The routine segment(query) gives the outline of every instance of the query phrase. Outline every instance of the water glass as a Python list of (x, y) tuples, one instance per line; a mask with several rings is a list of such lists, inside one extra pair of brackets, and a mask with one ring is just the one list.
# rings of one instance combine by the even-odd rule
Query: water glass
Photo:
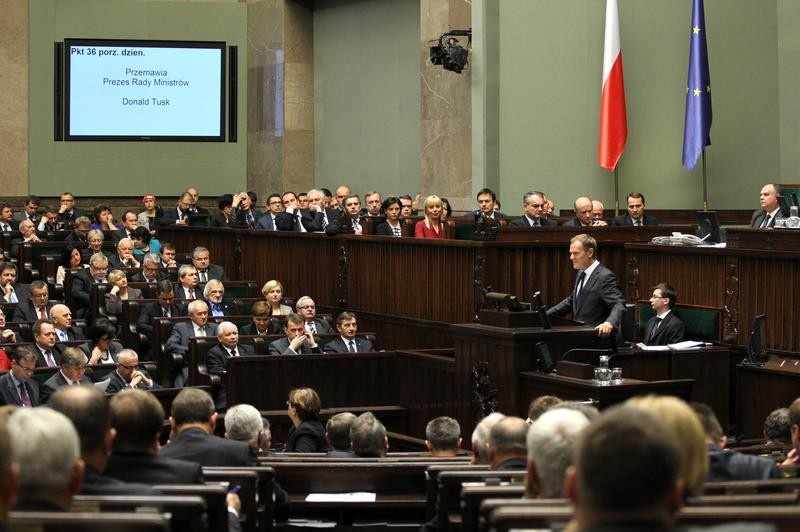
[(616, 367), (612, 369), (612, 373), (611, 378), (612, 380), (612, 384), (622, 384), (623, 380), (622, 373), (622, 368)]

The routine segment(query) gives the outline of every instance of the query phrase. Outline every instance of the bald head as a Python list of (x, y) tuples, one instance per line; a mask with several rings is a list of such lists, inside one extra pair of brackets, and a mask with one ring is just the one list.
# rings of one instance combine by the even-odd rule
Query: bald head
[(502, 463), (512, 459), (520, 458), (527, 459), (526, 437), (529, 426), (525, 420), (521, 418), (512, 416), (507, 416), (495, 424), (490, 430), (487, 444), (489, 461), (490, 465), (492, 469), (497, 469)]

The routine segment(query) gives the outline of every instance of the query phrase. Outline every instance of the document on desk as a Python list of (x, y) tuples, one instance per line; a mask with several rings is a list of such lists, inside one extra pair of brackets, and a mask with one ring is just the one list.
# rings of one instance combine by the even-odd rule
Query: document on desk
[(643, 345), (643, 344), (639, 346), (642, 350), (647, 351), (669, 351), (670, 347), (666, 345)]
[(711, 344), (706, 344), (705, 342), (699, 341), (688, 340), (681, 342), (668, 345), (668, 348), (674, 350), (680, 350), (696, 348), (703, 348)]
[(364, 492), (351, 492), (349, 493), (311, 493), (305, 498), (306, 502), (341, 502), (345, 503), (368, 502), (376, 502), (376, 493)]

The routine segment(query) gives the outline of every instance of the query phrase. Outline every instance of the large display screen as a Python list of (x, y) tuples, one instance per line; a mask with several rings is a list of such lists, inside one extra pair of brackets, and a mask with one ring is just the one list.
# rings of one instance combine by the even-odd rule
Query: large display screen
[(66, 140), (138, 140), (223, 141), (225, 122), (225, 42), (64, 39), (64, 123)]

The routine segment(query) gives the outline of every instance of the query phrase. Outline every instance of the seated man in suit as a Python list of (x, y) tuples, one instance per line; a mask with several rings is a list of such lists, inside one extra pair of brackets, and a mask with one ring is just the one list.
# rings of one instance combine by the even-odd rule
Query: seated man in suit
[(650, 302), (656, 315), (646, 323), (643, 340), (638, 346), (651, 345), (666, 345), (681, 342), (685, 339), (685, 325), (671, 310), (676, 301), (676, 292), (670, 284), (660, 283), (654, 287)]
[(55, 330), (57, 343), (84, 339), (84, 333), (81, 327), (72, 327), (72, 313), (68, 306), (61, 304), (55, 304), (50, 310), (50, 319), (52, 322)]
[(594, 226), (592, 211), (593, 208), (591, 199), (582, 195), (576, 199), (574, 203), (574, 209), (575, 217), (563, 223), (562, 226), (575, 227), (587, 227)]
[(178, 266), (176, 260), (176, 249), (175, 245), (170, 242), (162, 242), (161, 249), (159, 255), (160, 263), (160, 267), (164, 269), (169, 268), (177, 268)]
[(534, 191), (525, 193), (523, 199), (523, 205), (524, 215), (517, 219), (513, 220), (509, 223), (509, 227), (531, 227), (556, 226), (557, 224), (544, 216), (545, 198), (543, 192)]
[(49, 408), (20, 409), (8, 418), (8, 429), (11, 436), (12, 453), (19, 466), (19, 485), (18, 498), (12, 510), (19, 511), (67, 512), (70, 508), (72, 496), (79, 493), (83, 477), (84, 465), (80, 458), (80, 446), (78, 434), (70, 420), (64, 415)]
[(595, 328), (600, 336), (610, 336), (615, 329), (619, 329), (625, 309), (623, 296), (613, 272), (601, 265), (597, 259), (597, 244), (594, 238), (586, 234), (579, 234), (570, 239), (569, 255), (574, 269), (580, 272), (573, 292), (558, 304), (547, 310), (549, 316), (562, 317), (572, 313), (573, 318)]
[(733, 450), (725, 450), (727, 439), (715, 414), (708, 405), (701, 403), (689, 403), (698, 417), (705, 433), (709, 459), (709, 469), (707, 482), (720, 482), (742, 480), (764, 480), (780, 478), (780, 474), (774, 460), (757, 456), (737, 452)]
[(57, 221), (69, 225), (78, 225), (78, 219), (86, 215), (85, 211), (75, 206), (75, 202), (73, 194), (69, 192), (64, 192), (60, 198), (60, 206), (57, 215)]
[(124, 238), (133, 239), (133, 230), (138, 227), (138, 216), (133, 210), (126, 210), (123, 214), (121, 220), (122, 224), (122, 228), (112, 232), (112, 238), (114, 242), (118, 242)]
[(614, 218), (612, 225), (617, 226), (653, 226), (658, 225), (658, 221), (655, 217), (645, 214), (646, 205), (644, 195), (639, 192), (630, 192), (627, 197), (627, 213)]
[(199, 199), (199, 195), (198, 191), (196, 187), (192, 186), (187, 189), (186, 192), (191, 197), (191, 202), (189, 210), (194, 214), (205, 215), (209, 214), (208, 210), (198, 205)]
[(592, 215), (593, 225), (607, 225), (603, 218), (604, 214), (604, 205), (601, 201), (597, 200), (592, 200)]
[(326, 457), (335, 458), (354, 458), (355, 454), (352, 449), (352, 443), (350, 439), (350, 431), (356, 416), (350, 412), (341, 412), (329, 418), (325, 426), (325, 437), (329, 444), (329, 448), (326, 453)]
[(462, 442), (460, 424), (454, 419), (447, 416), (439, 416), (429, 421), (426, 426), (425, 433), (425, 444), (432, 457), (451, 457), (457, 455)]
[(20, 249), (22, 248), (22, 244), (28, 242), (41, 242), (41, 240), (36, 233), (36, 225), (32, 222), (28, 220), (23, 220), (19, 225), (19, 229), (21, 233), (21, 236), (11, 240), (9, 255), (13, 258), (18, 259), (20, 258)]
[(18, 275), (16, 264), (10, 262), (2, 262), (0, 265), (0, 298), (2, 302), (11, 303), (20, 303), (28, 300), (30, 286), (24, 283), (16, 283)]
[(297, 300), (296, 307), (297, 313), (305, 320), (305, 327), (307, 331), (312, 334), (334, 334), (333, 329), (327, 320), (320, 318), (316, 316), (316, 308), (314, 300), (307, 296), (303, 296)]
[(203, 297), (209, 306), (210, 312), (210, 316), (217, 317), (237, 314), (233, 305), (223, 301), (224, 293), (225, 289), (223, 283), (216, 279), (212, 279), (206, 283), (203, 292)]
[(31, 195), (26, 198), (23, 210), (18, 212), (14, 213), (13, 219), (20, 222), (26, 219), (33, 222), (38, 225), (41, 219), (41, 215), (38, 211), (41, 204), (41, 199), (35, 195)]
[(135, 257), (133, 252), (134, 248), (133, 240), (129, 238), (123, 238), (117, 242), (117, 252), (109, 257), (109, 266), (115, 269), (124, 268), (140, 268), (140, 262)]
[(162, 484), (203, 484), (202, 469), (199, 463), (164, 457), (159, 455), (159, 439), (165, 414), (162, 406), (151, 393), (137, 389), (126, 389), (115, 395), (110, 401), (111, 417), (111, 426), (117, 431), (112, 452), (107, 463), (105, 475), (126, 482), (137, 482), (151, 485)]
[[(141, 260), (141, 270), (128, 278), (131, 283), (146, 283), (153, 284), (170, 277), (167, 271), (161, 271), (159, 255), (155, 253), (146, 253)], [(155, 298), (154, 290), (148, 287), (141, 288), (143, 298), (150, 299)]]
[(787, 214), (782, 212), (780, 204), (780, 198), (782, 194), (781, 186), (779, 184), (769, 183), (762, 187), (759, 198), (761, 209), (754, 211), (751, 220), (751, 227), (758, 228), (769, 228), (774, 227), (776, 218), (784, 217)]
[(266, 206), (267, 210), (256, 220), (255, 228), (270, 231), (274, 231), (278, 230), (276, 222), (276, 219), (279, 214), (283, 212), (283, 203), (280, 195), (275, 193), (268, 195)]
[(234, 225), (242, 227), (254, 228), (257, 220), (261, 217), (261, 213), (255, 209), (257, 202), (257, 195), (254, 191), (242, 192), (237, 193), (233, 198), (231, 215)]
[(39, 319), (33, 323), (32, 331), (34, 338), (34, 343), (33, 350), (37, 356), (36, 367), (58, 367), (61, 363), (61, 353), (64, 347), (56, 344), (56, 336), (53, 324), (50, 320)]
[(348, 311), (344, 311), (337, 317), (336, 326), (340, 336), (328, 342), (325, 346), (325, 352), (334, 353), (359, 352), (369, 352), (373, 350), (373, 346), (369, 340), (356, 337), (358, 328), (356, 315)]
[(240, 329), (240, 334), (248, 336), (281, 334), (281, 330), (280, 321), (277, 320), (273, 321), (270, 317), (270, 304), (265, 301), (257, 301), (252, 305), (251, 310), (252, 321)]
[(140, 310), (136, 325), (136, 331), (148, 337), (152, 335), (155, 318), (160, 317), (176, 317), (185, 315), (185, 309), (183, 305), (174, 303), (174, 289), (172, 284), (167, 278), (158, 282), (156, 293), (157, 301), (144, 305)]
[(86, 366), (88, 362), (88, 358), (83, 351), (75, 347), (66, 347), (62, 353), (61, 359), (60, 370), (42, 384), (40, 391), (40, 395), (42, 404), (47, 403), (49, 399), (59, 388), (76, 384), (81, 384), (92, 385), (91, 379), (85, 375)]
[(17, 229), (18, 225), (17, 221), (13, 220), (13, 210), (9, 204), (5, 202), (0, 202), (0, 231), (5, 232), (10, 232)]
[(80, 249), (85, 248), (88, 244), (88, 234), (90, 230), (91, 222), (89, 217), (83, 215), (75, 219), (73, 229), (65, 238), (65, 243), (69, 246), (76, 247)]
[(184, 264), (179, 267), (178, 274), (179, 282), (175, 284), (175, 295), (180, 299), (194, 300), (200, 298), (202, 294), (199, 291), (199, 279), (196, 267), (192, 265)]
[(358, 235), (362, 234), (362, 229), (360, 221), (361, 207), (359, 195), (348, 195), (343, 201), (343, 213), (325, 227), (325, 231), (327, 235), (332, 236), (344, 230), (352, 229), (353, 233)]
[(221, 281), (227, 281), (228, 279), (222, 266), (216, 265), (210, 263), (210, 253), (208, 249), (202, 246), (198, 246), (193, 249), (192, 254), (192, 262), (197, 270), (199, 283), (205, 283), (213, 279)]
[(529, 426), (524, 419), (514, 416), (507, 416), (500, 420), (490, 429), (487, 444), (487, 452), (490, 468), (494, 470), (524, 470), (527, 466), (527, 454), (526, 437)]
[[(171, 334), (166, 343), (165, 352), (168, 354), (175, 352), (180, 353), (185, 355), (188, 351), (189, 338), (197, 336), (212, 336), (216, 335), (218, 325), (208, 322), (208, 305), (202, 300), (195, 300), (190, 302), (187, 309), (190, 320), (189, 322), (176, 323), (173, 327)], [(175, 387), (182, 387), (188, 376), (188, 368), (184, 367), (176, 379), (175, 383)]]
[(37, 358), (33, 350), (25, 346), (17, 348), (13, 354), (12, 369), (0, 377), (0, 401), (4, 404), (27, 408), (40, 406), (40, 396), (38, 383), (33, 377)]
[(308, 201), (308, 209), (312, 212), (322, 214), (322, 220), (320, 229), (324, 230), (328, 224), (339, 216), (339, 210), (327, 208), (325, 204), (325, 197), (322, 191), (317, 189), (312, 189), (307, 193)]
[(48, 402), (48, 407), (63, 414), (70, 420), (77, 431), (80, 441), (80, 450), (81, 458), (85, 464), (81, 495), (153, 495), (157, 492), (152, 487), (142, 484), (123, 482), (105, 475), (104, 473), (115, 435), (115, 431), (110, 427), (110, 410), (108, 398), (95, 386), (64, 386), (52, 395)]
[(177, 203), (176, 207), (165, 209), (163, 214), (159, 221), (160, 225), (165, 226), (176, 225), (187, 225), (190, 212), (191, 202), (191, 196), (185, 191), (180, 197)]
[(136, 352), (130, 349), (123, 349), (116, 355), (116, 370), (109, 375), (109, 382), (105, 390), (107, 395), (113, 395), (124, 389), (134, 389), (149, 390), (158, 389), (159, 387), (147, 373), (143, 370), (138, 369), (139, 360)]
[(482, 213), (487, 218), (498, 220), (507, 219), (507, 215), (495, 209), (497, 202), (497, 198), (495, 192), (488, 188), (484, 188), (479, 190), (476, 196), (479, 208), (477, 210), (468, 212), (463, 216), (468, 217), (476, 217)]
[(172, 403), (170, 421), (172, 437), (169, 443), (161, 449), (159, 456), (195, 462), (207, 467), (231, 467), (258, 466), (258, 460), (254, 449), (246, 443), (222, 438), (215, 435), (217, 416), (211, 396), (206, 391), (195, 388), (186, 388), (177, 395)]
[(76, 308), (76, 317), (90, 320), (93, 318), (90, 311), (91, 289), (93, 284), (103, 283), (107, 282), (108, 260), (106, 256), (102, 253), (96, 253), (90, 257), (89, 268), (82, 269), (72, 277), (72, 284), (71, 291), (73, 304)]
[(282, 197), (282, 201), (284, 208), (283, 212), (276, 216), (275, 221), (277, 229), (283, 231), (310, 232), (321, 231), (324, 217), (320, 212), (312, 211), (308, 209), (300, 209), (296, 193), (287, 190)]
[(365, 412), (353, 420), (350, 431), (350, 437), (354, 454), (358, 457), (384, 457), (388, 451), (388, 440), (386, 428), (371, 412)]
[(53, 305), (48, 301), (49, 297), (48, 286), (43, 280), (34, 280), (30, 286), (30, 290), (27, 301), (20, 301), (14, 311), (12, 322), (32, 322), (38, 319), (47, 319), (50, 311)]
[(214, 398), (214, 402), (217, 410), (224, 411), (227, 407), (226, 381), (227, 365), (227, 360), (233, 357), (253, 355), (253, 349), (246, 345), (239, 343), (239, 334), (237, 326), (230, 322), (224, 321), (219, 324), (217, 328), (217, 336), (219, 343), (208, 350), (206, 364), (207, 370), (209, 374), (221, 376), (222, 386), (218, 389)]
[(305, 330), (305, 320), (297, 314), (293, 313), (287, 317), (285, 326), (286, 338), (282, 338), (269, 344), (269, 354), (274, 355), (287, 355), (317, 353), (323, 353), (320, 347), (316, 342), (314, 335)]

